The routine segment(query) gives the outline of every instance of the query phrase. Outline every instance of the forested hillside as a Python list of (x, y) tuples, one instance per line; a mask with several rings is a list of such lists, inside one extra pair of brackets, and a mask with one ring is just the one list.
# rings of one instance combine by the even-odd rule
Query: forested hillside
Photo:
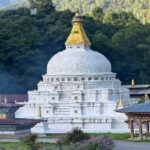
[(83, 13), (85, 14), (89, 14), (91, 15), (93, 10), (97, 7), (102, 8), (106, 11), (116, 12), (120, 12), (124, 11), (133, 13), (134, 15), (144, 23), (146, 22), (150, 22), (150, 0), (53, 0), (53, 2), (58, 10), (64, 10), (69, 9), (73, 11), (75, 11), (78, 7), (82, 6)]
[[(129, 12), (133, 13), (136, 18), (140, 20), (141, 20), (142, 23), (150, 23), (150, 0), (52, 0), (54, 5), (55, 5), (57, 10), (65, 10), (69, 9), (72, 11), (76, 11), (78, 7), (79, 8), (82, 8), (83, 14), (87, 14), (92, 15), (92, 12), (96, 7), (101, 8), (105, 11), (116, 12), (123, 12), (121, 11)], [(29, 7), (29, 1), (31, 0), (0, 0), (0, 8), (17, 8), (21, 6), (28, 7)], [(45, 0), (43, 0), (44, 3)]]
[[(38, 3), (32, 3), (32, 8), (37, 8), (37, 14), (32, 14), (30, 9), (26, 8), (21, 8), (14, 10), (0, 11), (0, 93), (25, 93), (29, 90), (35, 89), (38, 82), (46, 72), (46, 67), (49, 60), (53, 55), (65, 47), (64, 43), (71, 29), (71, 20), (74, 14), (69, 11), (57, 12), (50, 2), (50, 0), (45, 0), (44, 4), (39, 2), (43, 0), (38, 0)], [(111, 13), (104, 14), (101, 9), (94, 9), (96, 10), (92, 13), (93, 17), (89, 17), (85, 16), (84, 26), (92, 43), (92, 49), (102, 53), (111, 61), (113, 72), (117, 72), (120, 79), (125, 83), (129, 83), (133, 77), (138, 83), (149, 83), (150, 81), (150, 25), (142, 25), (132, 14), (122, 13), (117, 14)]]

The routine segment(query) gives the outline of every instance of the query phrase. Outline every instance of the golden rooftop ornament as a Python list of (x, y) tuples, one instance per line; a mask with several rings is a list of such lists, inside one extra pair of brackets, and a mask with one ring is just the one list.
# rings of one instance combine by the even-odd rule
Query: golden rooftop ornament
[(83, 22), (83, 19), (78, 10), (77, 12), (73, 18), (72, 23), (73, 25), (72, 30), (66, 42), (64, 43), (67, 45), (81, 45), (90, 46), (91, 44), (91, 43), (86, 34), (84, 30), (82, 22)]
[(15, 104), (17, 104), (17, 100), (15, 98)]
[(132, 79), (131, 84), (133, 86), (135, 86), (135, 81), (136, 80)]
[(4, 103), (7, 103), (8, 101), (6, 97), (4, 99)]
[(145, 101), (148, 101), (149, 99), (148, 93), (147, 95), (146, 93), (144, 97)]
[(38, 112), (37, 116), (40, 117), (42, 117), (41, 108), (41, 106), (38, 107)]
[(123, 108), (124, 107), (124, 103), (122, 97), (120, 97), (119, 104), (118, 103), (118, 108)]

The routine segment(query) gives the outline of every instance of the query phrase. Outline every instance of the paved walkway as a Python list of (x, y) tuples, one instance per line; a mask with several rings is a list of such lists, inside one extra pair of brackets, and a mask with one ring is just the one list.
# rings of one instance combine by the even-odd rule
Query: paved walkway
[(150, 150), (150, 143), (140, 142), (136, 142), (122, 141), (114, 141), (116, 146), (114, 150)]
[[(37, 142), (48, 143), (57, 143), (58, 139), (53, 139), (43, 138), (39, 138), (38, 137)], [(14, 139), (16, 138), (12, 139), (14, 138), (10, 139), (12, 138), (8, 139), (0, 139), (0, 143), (7, 142), (20, 142), (20, 140), (18, 139)]]

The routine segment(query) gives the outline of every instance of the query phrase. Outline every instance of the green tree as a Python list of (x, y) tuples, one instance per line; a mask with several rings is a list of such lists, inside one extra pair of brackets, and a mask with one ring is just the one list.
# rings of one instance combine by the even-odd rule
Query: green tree
[(96, 7), (92, 12), (92, 16), (95, 20), (100, 21), (104, 20), (103, 19), (104, 13), (102, 8)]
[[(41, 78), (42, 74), (46, 74), (46, 69), (47, 63), (54, 54), (65, 48), (65, 41), (71, 29), (71, 21), (74, 14), (68, 10), (60, 12), (56, 11), (52, 5), (48, 0), (43, 4), (38, 0), (33, 6), (32, 8), (21, 8), (14, 10), (6, 10), (0, 11), (0, 84), (0, 94), (14, 94), (25, 93), (29, 90), (35, 89), (37, 84)], [(112, 64), (112, 71), (117, 73), (123, 83), (130, 83), (130, 81), (133, 77), (139, 83), (150, 83), (150, 49), (150, 24), (143, 25), (130, 13), (109, 13), (103, 12), (103, 21), (105, 16), (106, 22), (102, 22), (100, 18), (102, 14), (102, 10), (96, 10), (94, 15), (99, 18), (95, 19), (89, 16), (84, 16), (84, 27), (92, 43), (91, 48), (105, 55), (109, 59)], [(37, 13), (32, 16), (31, 9), (37, 8)], [(48, 7), (45, 7), (46, 3)]]

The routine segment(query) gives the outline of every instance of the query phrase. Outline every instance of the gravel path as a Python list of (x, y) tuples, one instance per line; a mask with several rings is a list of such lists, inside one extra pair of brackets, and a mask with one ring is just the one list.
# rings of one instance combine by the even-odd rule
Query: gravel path
[(113, 141), (115, 142), (115, 146), (116, 146), (114, 150), (150, 150), (150, 143), (140, 142), (139, 143), (137, 142), (121, 141)]

